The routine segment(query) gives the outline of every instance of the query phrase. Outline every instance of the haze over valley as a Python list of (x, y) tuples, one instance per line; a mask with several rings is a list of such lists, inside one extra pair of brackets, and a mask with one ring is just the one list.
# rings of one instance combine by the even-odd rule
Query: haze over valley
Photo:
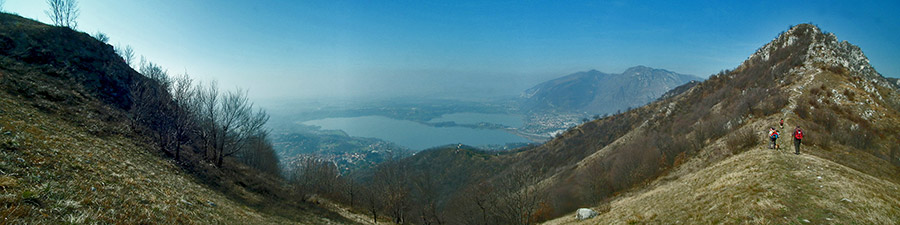
[(641, 224), (893, 224), (900, 220), (900, 57), (898, 2), (827, 1), (823, 2), (677, 2), (579, 1), (575, 2), (469, 1), (448, 2), (306, 1), (206, 1), (162, 2), (154, 1), (0, 0), (0, 224)]

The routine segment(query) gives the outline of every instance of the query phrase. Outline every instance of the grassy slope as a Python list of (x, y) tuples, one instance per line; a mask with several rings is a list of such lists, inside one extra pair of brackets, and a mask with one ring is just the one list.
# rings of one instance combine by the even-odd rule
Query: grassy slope
[[(147, 144), (149, 138), (133, 132), (128, 119), (118, 104), (128, 104), (127, 97), (121, 94), (131, 77), (139, 76), (119, 59), (110, 47), (82, 33), (50, 26), (9, 14), (0, 15), (0, 40), (0, 219), (0, 224), (122, 223), (197, 224), (278, 224), (303, 223), (312, 224), (351, 223), (338, 215), (305, 203), (296, 203), (271, 178), (262, 177), (251, 179), (246, 167), (229, 166), (232, 170), (211, 170), (201, 179), (187, 173), (168, 158), (159, 154), (156, 148)], [(194, 169), (213, 168), (206, 165), (194, 165)], [(256, 187), (274, 182), (275, 186)]]
[[(576, 221), (573, 214), (547, 222), (547, 224), (566, 224), (571, 223), (594, 224), (646, 223), (670, 224), (681, 223), (736, 223), (740, 222), (761, 223), (800, 223), (806, 220), (816, 223), (838, 223), (889, 224), (900, 220), (900, 185), (880, 179), (811, 154), (792, 155), (785, 149), (774, 151), (761, 145), (751, 150), (737, 155), (701, 170), (670, 181), (661, 181), (642, 191), (624, 195), (612, 201), (609, 206), (610, 210), (595, 218), (583, 221)], [(804, 151), (822, 151), (813, 147), (807, 147)]]
[[(782, 88), (789, 90), (789, 104), (783, 108), (781, 113), (760, 118), (749, 118), (748, 124), (739, 129), (748, 129), (760, 137), (759, 144), (721, 159), (722, 151), (729, 148), (726, 140), (736, 132), (704, 147), (690, 160), (647, 185), (638, 187), (596, 207), (602, 214), (598, 217), (581, 223), (601, 224), (622, 223), (645, 223), (664, 224), (687, 223), (707, 224), (712, 223), (784, 223), (891, 224), (900, 221), (900, 169), (880, 155), (891, 155), (883, 149), (850, 147), (846, 140), (835, 139), (835, 133), (861, 135), (865, 133), (841, 128), (856, 116), (872, 111), (874, 116), (866, 120), (880, 137), (867, 139), (875, 146), (888, 145), (895, 141), (898, 117), (896, 110), (885, 107), (896, 100), (896, 90), (887, 90), (866, 81), (824, 69), (815, 63), (807, 63), (792, 72), (798, 79)], [(834, 128), (820, 128), (821, 114), (813, 115), (805, 119), (794, 114), (796, 107), (809, 108), (813, 101), (820, 103), (812, 111), (818, 110), (827, 113), (834, 113), (839, 120)], [(784, 147), (780, 151), (766, 150), (765, 130), (781, 118), (785, 118), (786, 124), (780, 143)], [(790, 129), (797, 124), (803, 124), (807, 132), (803, 154), (798, 156), (791, 154)], [(580, 223), (570, 214), (547, 222), (549, 224)], [(843, 90), (856, 93), (855, 100), (839, 93)], [(828, 87), (817, 95), (813, 89), (821, 86)], [(832, 108), (840, 108), (844, 114), (828, 110)]]
[[(741, 128), (753, 131), (760, 137), (759, 144), (748, 150), (720, 160), (713, 159), (730, 146), (726, 144), (728, 136), (708, 145), (689, 161), (646, 186), (642, 186), (614, 198), (608, 203), (593, 207), (598, 211), (608, 210), (596, 218), (584, 221), (575, 221), (573, 213), (547, 222), (553, 224), (585, 223), (599, 224), (642, 223), (664, 224), (687, 223), (707, 224), (712, 223), (807, 223), (830, 223), (891, 224), (900, 219), (900, 186), (897, 182), (898, 169), (888, 162), (867, 153), (847, 147), (835, 141), (823, 142), (821, 138), (828, 138), (826, 134), (806, 134), (824, 136), (805, 142), (802, 155), (793, 155), (791, 140), (785, 137), (779, 140), (783, 148), (775, 152), (767, 148), (764, 131), (772, 124), (767, 121), (777, 121), (781, 115), (774, 115), (755, 120)], [(803, 86), (817, 86), (825, 80), (835, 79), (833, 74), (816, 72), (816, 76), (806, 78)], [(895, 116), (880, 118), (880, 125), (891, 126)], [(792, 121), (801, 120), (787, 113), (786, 128), (793, 126)], [(793, 107), (794, 98), (807, 97), (806, 91), (792, 97), (789, 109)], [(784, 136), (791, 131), (781, 130)]]
[[(152, 223), (225, 224), (229, 223), (270, 224), (282, 224), (297, 223), (283, 218), (264, 214), (233, 201), (228, 198), (197, 183), (193, 177), (184, 173), (170, 161), (151, 153), (150, 148), (125, 135), (119, 134), (98, 135), (98, 129), (125, 129), (125, 124), (109, 124), (97, 118), (89, 118), (79, 122), (62, 118), (68, 116), (97, 115), (92, 113), (63, 115), (44, 112), (16, 97), (0, 93), (0, 179), (0, 215), (6, 222), (33, 224), (80, 223)], [(330, 221), (310, 218), (303, 223), (323, 224)]]

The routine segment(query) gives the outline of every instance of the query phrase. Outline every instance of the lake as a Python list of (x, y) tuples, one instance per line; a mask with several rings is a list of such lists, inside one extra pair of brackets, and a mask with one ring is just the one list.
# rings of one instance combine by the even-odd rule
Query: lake
[(499, 124), (514, 128), (518, 128), (523, 126), (524, 122), (522, 116), (505, 114), (497, 114), (475, 113), (453, 113), (451, 114), (446, 114), (434, 119), (433, 119), (428, 122), (447, 122), (452, 121), (458, 124), (476, 124), (481, 122), (485, 122), (490, 123)]
[[(461, 127), (434, 127), (411, 121), (393, 119), (381, 116), (363, 116), (359, 117), (330, 118), (306, 121), (302, 124), (319, 126), (324, 129), (341, 130), (352, 136), (378, 138), (396, 143), (414, 150), (420, 150), (443, 145), (460, 143), (475, 146), (493, 144), (520, 143), (531, 143), (527, 139), (502, 130), (480, 129)], [(445, 116), (431, 121), (436, 122), (452, 121), (461, 124), (474, 124), (480, 122), (485, 122), (501, 124), (513, 127), (521, 126), (521, 117), (513, 115), (497, 114), (463, 113), (445, 114)], [(486, 117), (479, 116), (490, 115)]]

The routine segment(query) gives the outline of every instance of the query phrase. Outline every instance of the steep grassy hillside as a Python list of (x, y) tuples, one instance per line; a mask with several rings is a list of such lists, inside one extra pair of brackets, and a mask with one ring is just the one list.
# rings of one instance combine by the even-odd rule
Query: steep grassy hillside
[[(608, 174), (615, 174), (615, 165), (601, 162), (625, 151), (646, 153), (657, 147), (664, 152), (677, 145), (648, 146), (639, 144), (645, 139), (628, 139), (629, 135), (645, 136), (661, 129), (667, 121), (699, 117), (693, 125), (680, 126), (687, 135), (677, 136), (675, 140), (690, 139), (698, 134), (719, 135), (694, 142), (670, 164), (665, 163), (666, 155), (649, 154), (630, 161), (639, 164), (623, 172), (647, 174), (641, 183), (623, 191), (624, 195), (603, 200), (612, 204), (590, 205), (609, 212), (601, 214), (599, 222), (641, 222), (661, 223), (692, 222), (747, 222), (782, 223), (813, 221), (817, 223), (886, 223), (897, 220), (900, 213), (896, 191), (900, 178), (900, 119), (900, 92), (872, 68), (859, 48), (846, 42), (838, 42), (834, 35), (822, 32), (813, 25), (801, 24), (784, 33), (762, 48), (735, 70), (715, 76), (669, 101), (658, 102), (648, 106), (660, 113), (622, 139), (580, 162), (574, 176), (555, 175), (549, 182)], [(790, 137), (794, 127), (800, 125), (806, 134), (801, 156), (784, 154), (792, 146), (790, 138), (781, 138), (781, 152), (766, 150), (765, 130), (776, 125), (784, 117), (783, 137)], [(679, 108), (708, 105), (710, 115), (724, 114), (723, 120), (706, 120), (704, 115), (679, 114)], [(655, 173), (645, 173), (657, 162), (661, 163)], [(554, 222), (572, 222), (567, 216)], [(698, 126), (705, 122), (714, 124), (706, 128)], [(641, 148), (622, 148), (617, 146), (645, 146)]]
[(93, 223), (152, 224), (320, 224), (352, 223), (338, 215), (308, 203), (298, 202), (276, 177), (269, 176), (236, 162), (226, 162), (227, 169), (219, 169), (209, 164), (192, 161), (189, 150), (184, 160), (176, 162), (157, 149), (151, 138), (141, 133), (128, 112), (133, 102), (130, 86), (136, 80), (147, 79), (127, 66), (110, 46), (69, 28), (53, 27), (9, 14), (0, 14), (0, 213), (3, 223), (22, 224), (89, 224)]
[[(201, 184), (193, 176), (185, 174), (182, 169), (160, 155), (152, 153), (151, 148), (122, 131), (127, 126), (120, 121), (106, 122), (103, 113), (93, 112), (88, 107), (80, 108), (86, 111), (61, 114), (49, 113), (35, 106), (33, 102), (2, 92), (0, 98), (0, 178), (0, 215), (6, 222), (33, 224), (75, 223), (80, 224), (99, 222), (104, 223), (149, 223), (226, 224), (230, 223), (273, 224), (295, 223), (283, 217), (266, 214), (237, 202)], [(316, 219), (311, 215), (306, 223), (326, 223), (335, 219)], [(1, 69), (2, 77), (17, 76)]]
[[(900, 219), (900, 185), (870, 175), (815, 155), (795, 155), (787, 149), (774, 150), (759, 146), (696, 172), (690, 173), (676, 179), (657, 182), (637, 191), (627, 193), (598, 208), (602, 213), (597, 218), (581, 221), (576, 220), (574, 214), (549, 221), (544, 224), (613, 224), (636, 223), (669, 224), (687, 223), (704, 224), (729, 223), (789, 224), (794, 223), (831, 224), (892, 224)], [(823, 151), (814, 146), (807, 151)]]

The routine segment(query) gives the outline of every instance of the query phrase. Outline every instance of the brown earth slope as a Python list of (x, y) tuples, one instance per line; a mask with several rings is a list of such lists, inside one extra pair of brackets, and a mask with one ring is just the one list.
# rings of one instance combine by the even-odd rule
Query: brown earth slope
[[(812, 25), (802, 23), (785, 32), (751, 56), (735, 70), (716, 75), (688, 91), (669, 100), (654, 103), (645, 108), (657, 113), (638, 128), (579, 162), (578, 167), (572, 171), (555, 174), (544, 182), (551, 188), (572, 179), (595, 179), (599, 175), (616, 174), (615, 162), (602, 163), (608, 159), (631, 152), (643, 152), (643, 157), (621, 159), (638, 164), (620, 170), (626, 174), (623, 178), (643, 175), (644, 179), (615, 196), (588, 205), (601, 211), (601, 216), (583, 223), (646, 223), (663, 224), (686, 223), (840, 223), (890, 224), (900, 220), (900, 196), (897, 191), (900, 180), (900, 96), (900, 92), (873, 69), (860, 49)], [(665, 156), (659, 156), (653, 151), (668, 152), (679, 145), (647, 145), (636, 143), (653, 139), (642, 138), (664, 129), (666, 123), (694, 117), (679, 126), (682, 132), (674, 134), (676, 143), (680, 140), (693, 140), (670, 164)], [(778, 152), (767, 148), (766, 129), (776, 127), (780, 118), (786, 120)], [(792, 155), (790, 135), (796, 125), (806, 132), (801, 155)], [(570, 214), (548, 222), (552, 224), (574, 222), (574, 215)], [(618, 180), (608, 179), (588, 189), (601, 189)], [(722, 134), (715, 138), (708, 138), (710, 132)]]
[[(126, 65), (110, 46), (95, 40), (89, 35), (66, 28), (50, 26), (16, 16), (0, 13), (0, 224), (138, 224), (323, 224), (352, 223), (336, 214), (305, 203), (294, 203), (287, 194), (274, 192), (283, 191), (283, 187), (254, 188), (254, 185), (278, 183), (273, 177), (248, 177), (248, 174), (260, 174), (238, 164), (229, 164), (230, 170), (217, 170), (208, 165), (185, 165), (186, 161), (176, 162), (155, 149), (148, 138), (136, 132), (127, 111), (133, 103), (128, 85), (139, 79), (146, 79)], [(186, 172), (186, 168), (206, 170), (202, 177)]]

